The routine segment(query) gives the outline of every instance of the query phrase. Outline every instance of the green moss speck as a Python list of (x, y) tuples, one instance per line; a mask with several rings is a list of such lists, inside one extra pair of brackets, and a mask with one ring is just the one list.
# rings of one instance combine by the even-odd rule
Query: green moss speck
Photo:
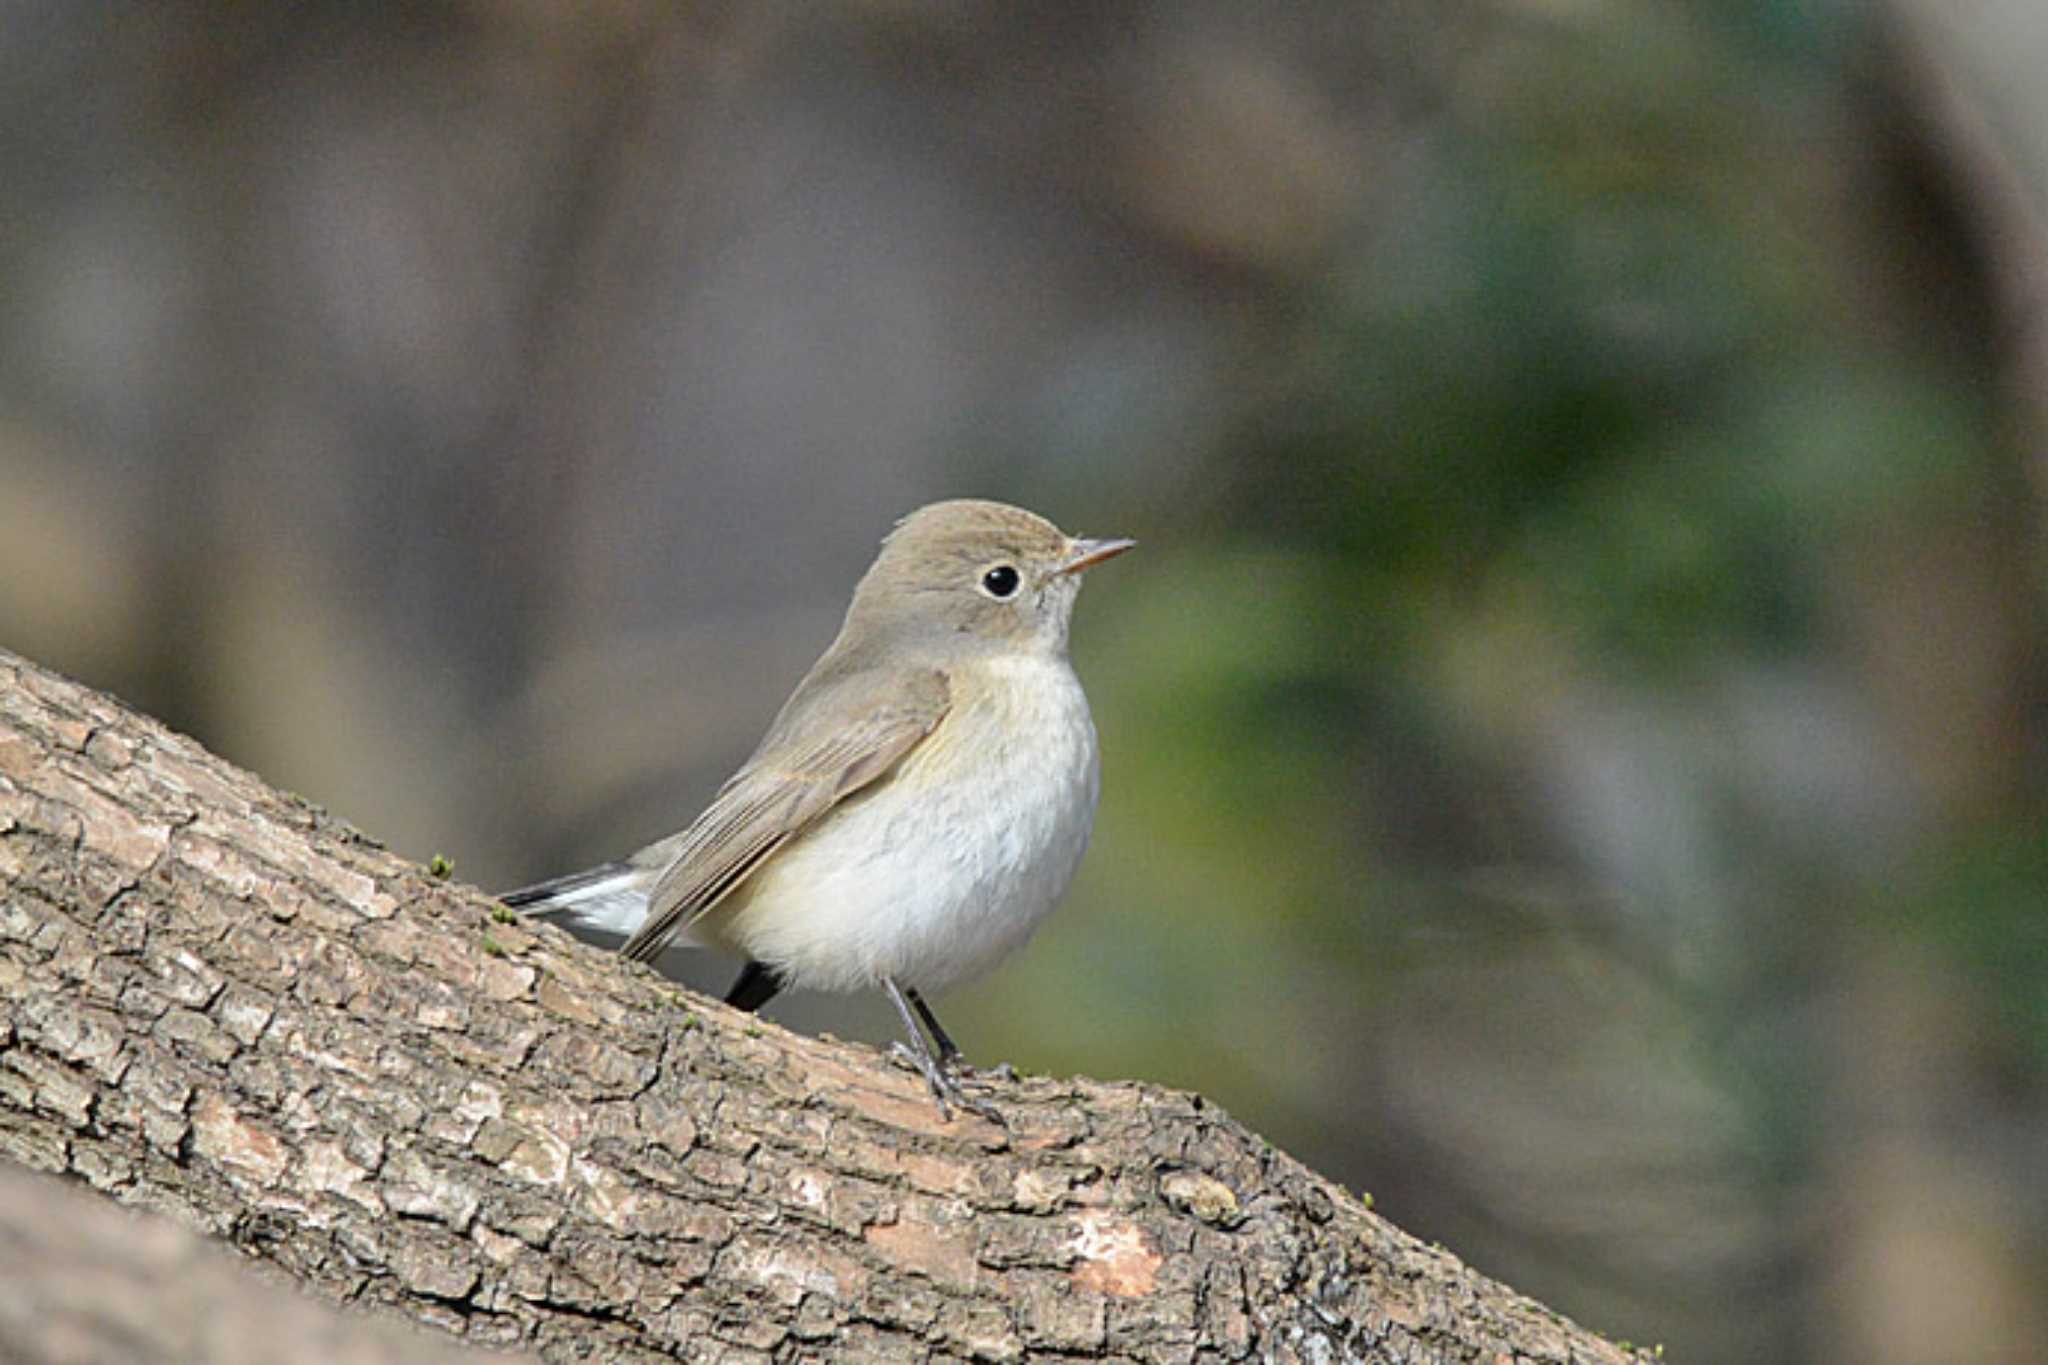
[(491, 907), (490, 916), (493, 921), (500, 924), (508, 924), (516, 922), (519, 918), (518, 913), (503, 905), (499, 904)]
[(438, 880), (446, 880), (452, 875), (454, 868), (453, 862), (437, 852), (426, 864), (428, 875)]
[(483, 938), (483, 949), (487, 955), (495, 957), (503, 957), (507, 955), (507, 950), (504, 946), (488, 935)]

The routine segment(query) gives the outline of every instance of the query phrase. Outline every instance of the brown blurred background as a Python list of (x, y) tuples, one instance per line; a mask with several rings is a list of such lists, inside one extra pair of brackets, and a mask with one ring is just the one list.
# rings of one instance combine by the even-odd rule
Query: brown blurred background
[[(692, 816), (832, 632), (853, 580), (896, 515), (937, 496), (993, 495), (1144, 548), (1090, 581), (1074, 640), (1105, 742), (1105, 801), (1081, 884), (1029, 954), (942, 1007), (976, 1058), (1196, 1087), (1429, 1238), (1601, 1329), (1696, 1361), (2021, 1362), (2048, 1324), (2048, 723), (2041, 544), (2048, 306), (2048, 15), (2032, 0), (1384, 0), (1360, 4), (487, 4), (27, 3), (0, 14), (0, 642), (122, 695), (405, 852), (497, 889), (621, 854)], [(770, 1008), (796, 1027), (888, 1039), (880, 1003), (795, 997)]]

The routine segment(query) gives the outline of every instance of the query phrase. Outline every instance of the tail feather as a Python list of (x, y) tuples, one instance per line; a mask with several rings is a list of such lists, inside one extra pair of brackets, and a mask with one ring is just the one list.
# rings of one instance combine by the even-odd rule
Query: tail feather
[(528, 913), (547, 915), (554, 913), (573, 901), (577, 893), (631, 874), (634, 870), (630, 864), (616, 861), (501, 893), (497, 898), (510, 908), (527, 909)]
[(610, 863), (505, 892), (498, 897), (505, 905), (533, 917), (548, 920), (587, 940), (614, 946), (631, 936), (645, 919), (651, 876), (648, 869), (625, 863)]

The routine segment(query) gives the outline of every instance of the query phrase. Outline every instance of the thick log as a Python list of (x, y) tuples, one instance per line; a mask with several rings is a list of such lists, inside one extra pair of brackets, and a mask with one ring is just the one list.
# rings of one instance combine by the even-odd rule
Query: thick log
[[(1006, 1128), (967, 1115), (942, 1123), (917, 1077), (863, 1046), (805, 1038), (680, 990), (646, 970), (518, 920), (476, 890), (436, 880), (342, 824), (105, 697), (0, 652), (0, 1154), (214, 1234), (327, 1298), (400, 1314), (480, 1344), (566, 1359), (1621, 1362), (1628, 1353), (1401, 1232), (1198, 1097), (1145, 1086), (1030, 1077), (998, 1091)], [(23, 1219), (11, 1202), (0, 1226), (14, 1248), (62, 1245), (71, 1227)]]
[(21, 1365), (37, 1362), (104, 1365), (159, 1365), (163, 1362), (206, 1362), (210, 1365), (271, 1365), (282, 1358), (332, 1365), (504, 1365), (533, 1358), (464, 1347), (438, 1332), (337, 1309), (267, 1279), (228, 1250), (168, 1220), (119, 1207), (84, 1187), (0, 1161), (0, 1358)]

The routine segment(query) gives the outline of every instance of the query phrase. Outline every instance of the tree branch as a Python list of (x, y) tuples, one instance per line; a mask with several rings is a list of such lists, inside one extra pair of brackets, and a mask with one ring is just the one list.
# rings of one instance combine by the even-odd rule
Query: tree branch
[[(1400, 1232), (1197, 1097), (1142, 1086), (1032, 1078), (1001, 1092), (1008, 1131), (968, 1115), (940, 1123), (918, 1077), (855, 1045), (804, 1038), (682, 991), (639, 967), (518, 921), (472, 889), (436, 881), (345, 826), (104, 697), (0, 652), (0, 1154), (212, 1232), (329, 1298), (394, 1311), (484, 1345), (604, 1359), (1622, 1361), (1627, 1353)], [(64, 1237), (66, 1226), (25, 1225), (9, 1200), (0, 1227), (13, 1240)]]
[(85, 1187), (0, 1164), (0, 1356), (11, 1362), (92, 1362), (96, 1365), (153, 1365), (170, 1360), (215, 1365), (268, 1365), (282, 1358), (342, 1365), (501, 1365), (532, 1358), (459, 1346), (437, 1332), (336, 1309), (273, 1283), (222, 1247), (168, 1220), (117, 1207)]

